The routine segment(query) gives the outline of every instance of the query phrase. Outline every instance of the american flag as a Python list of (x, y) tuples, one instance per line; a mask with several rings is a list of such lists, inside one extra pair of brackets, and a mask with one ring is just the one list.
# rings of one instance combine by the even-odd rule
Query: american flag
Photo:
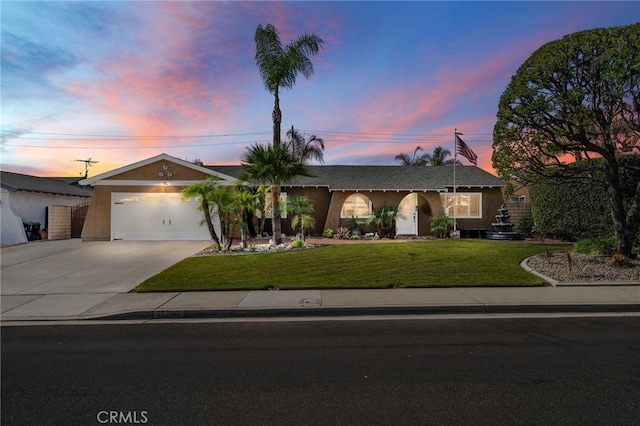
[(477, 165), (477, 161), (478, 157), (468, 146), (465, 142), (456, 135), (456, 153), (461, 155), (471, 162), (472, 164)]

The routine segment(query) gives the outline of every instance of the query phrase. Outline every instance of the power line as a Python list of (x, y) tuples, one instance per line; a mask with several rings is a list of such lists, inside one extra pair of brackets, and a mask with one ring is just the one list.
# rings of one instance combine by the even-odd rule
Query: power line
[[(69, 133), (33, 132), (26, 130), (16, 129), (12, 132), (35, 135), (66, 136), (68, 137), (41, 137), (35, 138), (19, 136), (4, 135), (1, 137), (22, 140), (47, 141), (86, 142), (117, 141), (128, 142), (158, 141), (192, 139), (241, 137), (270, 134), (268, 131), (243, 133), (193, 135), (112, 135)], [(331, 136), (343, 143), (366, 144), (407, 144), (411, 143), (425, 145), (445, 144), (452, 135), (441, 133), (405, 133), (355, 132), (297, 129), (307, 134), (316, 134), (322, 137)], [(81, 149), (104, 150), (120, 150), (148, 148), (148, 146), (141, 145), (113, 146), (59, 146), (24, 144), (12, 144), (6, 143), (7, 146), (26, 148), (53, 149)], [(211, 147), (229, 145), (246, 145), (256, 143), (267, 143), (271, 140), (246, 140), (235, 142), (217, 142), (194, 144), (184, 144), (160, 145), (152, 147), (157, 149), (172, 148)], [(467, 142), (473, 144), (491, 142), (491, 140), (474, 140)], [(467, 133), (468, 136), (486, 136), (491, 134), (485, 133)]]

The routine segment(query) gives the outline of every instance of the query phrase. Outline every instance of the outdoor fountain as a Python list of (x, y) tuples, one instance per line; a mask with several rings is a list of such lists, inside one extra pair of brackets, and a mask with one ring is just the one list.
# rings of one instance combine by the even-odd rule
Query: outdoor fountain
[(496, 217), (497, 222), (492, 224), (496, 232), (486, 232), (486, 238), (492, 240), (517, 240), (521, 239), (521, 235), (519, 233), (512, 230), (515, 225), (509, 222), (510, 215), (508, 214), (508, 210), (505, 204), (502, 204), (498, 210), (498, 214), (494, 217)]

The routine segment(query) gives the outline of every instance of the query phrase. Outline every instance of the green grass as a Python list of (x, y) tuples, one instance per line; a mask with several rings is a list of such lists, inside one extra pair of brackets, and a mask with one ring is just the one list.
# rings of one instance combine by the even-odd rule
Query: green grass
[(544, 281), (522, 269), (519, 264), (524, 258), (543, 252), (544, 246), (534, 244), (473, 240), (445, 240), (401, 243), (349, 245), (337, 245), (313, 248), (309, 250), (241, 255), (200, 256), (187, 258), (137, 286), (135, 292), (161, 291), (252, 290), (273, 288), (286, 289), (340, 289), (406, 287), (499, 286), (530, 286), (543, 285)]

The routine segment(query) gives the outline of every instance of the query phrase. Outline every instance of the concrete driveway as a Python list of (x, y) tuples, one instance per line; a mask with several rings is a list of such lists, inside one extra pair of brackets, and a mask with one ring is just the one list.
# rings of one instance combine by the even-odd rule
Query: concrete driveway
[(129, 292), (138, 284), (179, 261), (198, 252), (212, 243), (207, 241), (143, 241), (83, 242), (79, 239), (37, 242), (0, 249), (0, 288), (3, 318), (8, 313), (19, 316), (30, 316), (39, 312), (70, 314), (84, 310), (117, 294)]

